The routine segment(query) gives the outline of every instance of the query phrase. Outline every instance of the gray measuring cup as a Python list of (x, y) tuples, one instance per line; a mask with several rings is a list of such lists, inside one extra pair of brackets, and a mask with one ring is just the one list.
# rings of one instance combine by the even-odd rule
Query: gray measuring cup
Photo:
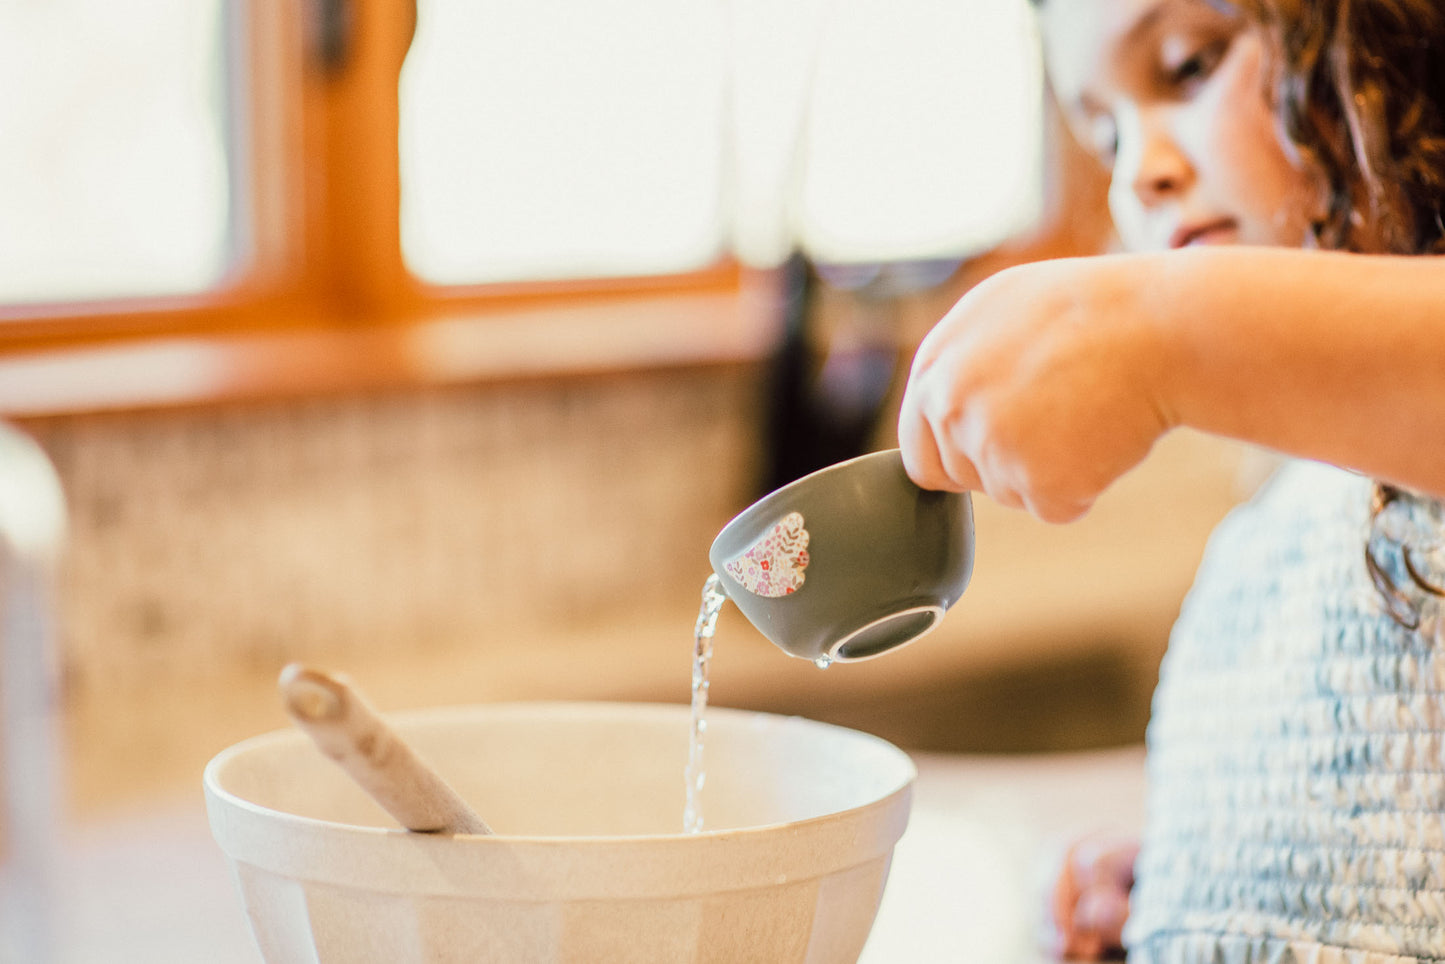
[(931, 630), (965, 590), (971, 576), (974, 550), (972, 507), (968, 494), (923, 490), (908, 478), (898, 449), (869, 454), (822, 469), (772, 492), (728, 522), (713, 543), (708, 556), (725, 592), (760, 632), (789, 654), (823, 664), (872, 658), (915, 640)]

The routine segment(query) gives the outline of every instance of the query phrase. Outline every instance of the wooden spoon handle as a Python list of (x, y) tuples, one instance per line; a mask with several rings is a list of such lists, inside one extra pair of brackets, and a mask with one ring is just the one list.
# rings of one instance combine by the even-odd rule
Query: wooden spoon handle
[(284, 668), (278, 681), (283, 703), (294, 722), (307, 733), (324, 754), (339, 764), (364, 790), (406, 829), (418, 832), (454, 834), (491, 834), (489, 826), (391, 729), (363, 697), (342, 678), (294, 662)]

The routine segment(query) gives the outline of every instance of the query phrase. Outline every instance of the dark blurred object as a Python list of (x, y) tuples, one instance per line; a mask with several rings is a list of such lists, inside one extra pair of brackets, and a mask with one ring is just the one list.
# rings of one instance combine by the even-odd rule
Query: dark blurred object
[(872, 733), (911, 751), (934, 753), (1004, 754), (1063, 753), (1138, 744), (1144, 740), (1162, 647), (1127, 638), (1093, 640), (1074, 652), (938, 676), (936, 680), (902, 690), (879, 688), (866, 693), (826, 677), (839, 671), (830, 668), (811, 689), (782, 698), (741, 699), (729, 703), (748, 709), (795, 714)]
[[(895, 380), (905, 375), (910, 346), (900, 345), (899, 303), (904, 297), (946, 282), (960, 266), (956, 259), (818, 266), (797, 252), (783, 266), (784, 337), (771, 363), (767, 457), (762, 492), (768, 492), (816, 470), (870, 451)], [(847, 309), (834, 325), (822, 326), (817, 315), (825, 289), (840, 293)]]
[(349, 60), (354, 40), (355, 16), (352, 0), (312, 0), (307, 9), (306, 27), (310, 54), (315, 64), (325, 76), (336, 75), (344, 70)]

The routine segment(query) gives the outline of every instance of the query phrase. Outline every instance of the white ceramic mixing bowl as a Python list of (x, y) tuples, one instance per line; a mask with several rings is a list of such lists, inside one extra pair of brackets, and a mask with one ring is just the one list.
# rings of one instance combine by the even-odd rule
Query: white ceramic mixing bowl
[(879, 905), (893, 849), (907, 823), (915, 770), (907, 754), (875, 736), (803, 719), (717, 708), (708, 710), (701, 834), (681, 832), (690, 712), (685, 704), (519, 703), (450, 708), (389, 717), (396, 729), (497, 831), (493, 836), (433, 836), (402, 831), (299, 731), (283, 731), (253, 738), (223, 751), (206, 768), (204, 782), (212, 831), (230, 860), (259, 946), (269, 964), (352, 962), (630, 962), (808, 962), (853, 962), (860, 955)]

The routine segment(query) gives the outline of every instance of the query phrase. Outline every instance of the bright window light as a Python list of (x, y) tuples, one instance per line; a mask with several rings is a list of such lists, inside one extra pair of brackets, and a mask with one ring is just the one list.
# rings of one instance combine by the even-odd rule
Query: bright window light
[(810, 107), (805, 123), (797, 232), (804, 247), (819, 261), (903, 260), (975, 253), (1028, 226), (1039, 214), (1041, 184), (1042, 80), (1032, 15), (1025, 0), (853, 0), (833, 7), (823, 25)]
[(1028, 0), (597, 0), (423, 0), (402, 87), (402, 229), (406, 260), (419, 277), (440, 284), (666, 272), (701, 267), (728, 250), (750, 263), (771, 265), (799, 247), (820, 261), (850, 262), (967, 256), (987, 248), (1027, 226), (1039, 213), (1042, 81)]
[(190, 293), (215, 286), (232, 259), (222, 0), (0, 0), (0, 129), (0, 303), (47, 302)]
[(419, 4), (418, 30), (404, 70), (401, 89), (402, 235), (408, 265), (425, 280), (440, 284), (679, 271), (704, 264), (720, 255), (723, 72), (719, 7), (710, 0), (433, 0)]

